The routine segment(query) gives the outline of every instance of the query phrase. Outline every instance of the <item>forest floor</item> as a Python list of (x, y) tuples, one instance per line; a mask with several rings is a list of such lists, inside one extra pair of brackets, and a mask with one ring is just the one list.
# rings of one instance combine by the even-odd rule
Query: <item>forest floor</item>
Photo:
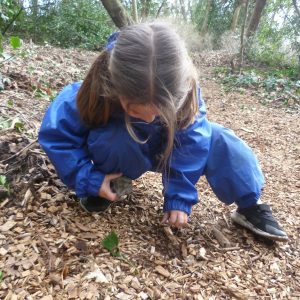
[[(3, 127), (0, 131), (0, 170), (3, 185), (0, 190), (0, 229), (0, 299), (40, 299), (44, 300), (59, 299), (279, 299), (300, 299), (300, 169), (300, 134), (299, 111), (287, 112), (284, 107), (263, 106), (250, 90), (242, 95), (236, 91), (226, 93), (222, 87), (214, 78), (213, 68), (228, 63), (228, 55), (216, 52), (195, 54), (194, 59), (200, 73), (200, 80), (210, 120), (218, 122), (232, 129), (253, 148), (259, 159), (266, 178), (263, 201), (271, 204), (274, 213), (290, 237), (289, 243), (267, 242), (232, 224), (230, 220), (230, 213), (235, 206), (225, 207), (213, 194), (205, 179), (201, 179), (197, 185), (200, 201), (194, 208), (187, 227), (178, 231), (160, 224), (163, 200), (160, 175), (149, 172), (134, 182), (133, 194), (127, 199), (114, 205), (102, 215), (89, 215), (81, 209), (72, 192), (68, 191), (57, 177), (54, 169), (36, 142), (38, 129), (45, 110), (54, 96), (65, 85), (82, 78), (97, 53), (75, 50), (61, 50), (49, 46), (41, 47), (27, 44), (24, 58), (19, 56), (1, 67), (1, 74), (11, 79), (4, 90), (0, 92), (0, 123)], [(114, 230), (119, 238), (119, 247), (122, 257), (112, 257), (102, 245), (102, 239)], [(23, 127), (20, 131), (13, 129)]]

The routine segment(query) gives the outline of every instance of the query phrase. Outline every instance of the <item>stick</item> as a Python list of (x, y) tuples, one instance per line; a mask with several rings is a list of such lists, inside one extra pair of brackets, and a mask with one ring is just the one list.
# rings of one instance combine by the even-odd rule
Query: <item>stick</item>
[(218, 228), (213, 227), (212, 230), (212, 231), (214, 235), (221, 247), (226, 248), (230, 248), (231, 246), (231, 244), (229, 240), (224, 236), (222, 232), (217, 229)]
[(16, 153), (10, 157), (4, 160), (0, 161), (0, 164), (6, 163), (8, 161), (16, 157), (22, 153), (24, 151), (29, 148), (36, 142), (37, 142), (37, 139), (36, 139), (29, 144)]
[(53, 266), (54, 265), (53, 256), (48, 246), (44, 240), (43, 241), (42, 237), (38, 236), (45, 249), (47, 250), (49, 257), (49, 264), (48, 271), (50, 272), (54, 269)]

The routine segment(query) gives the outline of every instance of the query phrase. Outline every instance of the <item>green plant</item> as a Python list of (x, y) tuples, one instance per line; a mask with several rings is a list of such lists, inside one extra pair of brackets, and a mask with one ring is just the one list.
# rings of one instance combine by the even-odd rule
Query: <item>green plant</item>
[(17, 117), (12, 118), (10, 117), (4, 117), (0, 116), (0, 130), (3, 129), (9, 129), (13, 128), (20, 132), (22, 131), (24, 127), (24, 123)]
[(57, 95), (57, 91), (50, 88), (38, 87), (36, 87), (33, 94), (34, 94), (35, 97), (44, 99), (49, 101), (53, 101)]
[(134, 268), (137, 273), (138, 271), (137, 266), (128, 259), (125, 255), (120, 252), (119, 247), (119, 239), (117, 234), (113, 231), (111, 231), (102, 241), (102, 246), (107, 250), (110, 252), (111, 256), (116, 257), (127, 263), (129, 265)]
[(120, 251), (119, 250), (119, 239), (117, 235), (113, 230), (112, 232), (105, 237), (102, 242), (103, 247), (109, 251), (112, 256), (116, 257), (120, 257), (121, 255)]
[[(268, 103), (266, 102), (271, 102), (276, 99), (280, 99), (282, 103), (288, 106), (292, 105), (295, 103), (299, 103), (300, 87), (300, 81), (294, 80), (287, 76), (291, 74), (290, 71), (286, 72), (277, 70), (277, 72), (266, 70), (254, 69), (253, 67), (246, 70), (244, 70), (242, 74), (231, 74), (229, 69), (219, 68), (215, 68), (215, 73), (224, 86), (225, 93), (234, 90), (244, 94), (245, 89), (252, 89), (262, 100), (263, 105)], [(277, 73), (277, 76), (273, 75)], [(284, 74), (287, 74), (285, 77)]]
[[(8, 193), (9, 196), (10, 192), (10, 187), (8, 181), (7, 183), (7, 179), (6, 176), (2, 175), (0, 175), (0, 189), (1, 187), (4, 192), (5, 197)], [(0, 273), (0, 279), (1, 277), (1, 271)], [(1, 198), (0, 200), (2, 200)]]
[(4, 272), (0, 271), (0, 284), (3, 279), (4, 274), (2, 273)]

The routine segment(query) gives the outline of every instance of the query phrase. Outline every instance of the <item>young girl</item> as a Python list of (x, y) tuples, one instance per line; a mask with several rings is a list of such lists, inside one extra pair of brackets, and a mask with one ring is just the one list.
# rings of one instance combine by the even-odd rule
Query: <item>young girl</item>
[(103, 211), (122, 194), (122, 188), (117, 191), (117, 182), (130, 189), (130, 182), (149, 170), (161, 172), (163, 176), (164, 212), (163, 221), (172, 226), (180, 227), (187, 224), (192, 206), (199, 201), (195, 185), (201, 176), (205, 175), (216, 196), (227, 205), (236, 203), (238, 208), (232, 215), (233, 221), (264, 237), (275, 240), (286, 241), (288, 237), (275, 220), (268, 205), (262, 203), (260, 197), (264, 182), (263, 176), (256, 158), (250, 148), (231, 131), (217, 124), (209, 122), (206, 117), (205, 107), (197, 81), (197, 74), (184, 46), (177, 34), (166, 25), (154, 23), (129, 26), (112, 35), (106, 48), (100, 54), (89, 71), (83, 83), (75, 83), (66, 87), (52, 104), (46, 113), (39, 134), (39, 142), (55, 167), (59, 176), (68, 187), (75, 190), (82, 207), (89, 212)]

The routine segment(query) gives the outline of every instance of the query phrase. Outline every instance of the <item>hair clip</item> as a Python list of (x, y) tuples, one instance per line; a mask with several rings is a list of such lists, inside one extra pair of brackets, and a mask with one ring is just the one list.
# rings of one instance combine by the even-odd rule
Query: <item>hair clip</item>
[(120, 32), (115, 32), (111, 34), (108, 39), (106, 46), (105, 45), (106, 50), (110, 51), (108, 52), (112, 51), (113, 47), (114, 49), (115, 44)]

